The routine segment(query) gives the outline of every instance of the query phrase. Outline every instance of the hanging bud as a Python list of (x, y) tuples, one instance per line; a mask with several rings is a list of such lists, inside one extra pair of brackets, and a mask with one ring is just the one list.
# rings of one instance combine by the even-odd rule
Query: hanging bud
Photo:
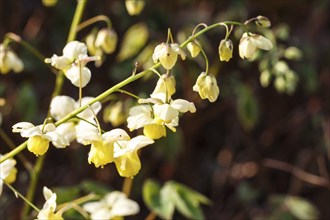
[(167, 94), (168, 97), (171, 97), (176, 91), (176, 87), (175, 89), (176, 83), (174, 76), (167, 74), (163, 74), (159, 79), (157, 82), (157, 84), (152, 94), (162, 93)]
[(42, 0), (43, 5), (46, 7), (51, 7), (55, 6), (58, 0)]
[(21, 59), (17, 56), (15, 52), (10, 49), (9, 47), (5, 47), (5, 45), (4, 44), (0, 44), (0, 73), (5, 74), (12, 70), (16, 73), (23, 71), (24, 65)]
[(202, 72), (197, 79), (197, 80), (194, 86), (193, 87), (193, 91), (198, 92), (201, 98), (203, 99), (207, 99), (211, 102), (215, 102), (217, 99), (220, 91), (218, 86), (217, 83), (215, 76), (210, 74), (206, 74), (205, 72)]
[(228, 62), (232, 57), (233, 49), (233, 44), (231, 40), (227, 40), (223, 39), (224, 40), (221, 40), (218, 50), (220, 58), (220, 61), (224, 61)]
[(201, 50), (199, 42), (198, 42), (196, 38), (195, 40), (188, 43), (187, 48), (191, 54), (192, 57), (196, 57), (200, 52)]
[(98, 33), (95, 40), (95, 46), (97, 47), (101, 47), (104, 51), (105, 53), (109, 54), (113, 53), (116, 48), (117, 42), (117, 36), (116, 32), (112, 29), (106, 28), (102, 28)]
[(127, 10), (129, 14), (129, 15), (133, 16), (134, 15), (139, 15), (143, 9), (145, 4), (145, 1), (143, 0), (125, 0), (125, 5)]
[(267, 28), (271, 26), (271, 24), (270, 20), (266, 17), (259, 15), (258, 17), (257, 15), (255, 22), (257, 26), (263, 28)]

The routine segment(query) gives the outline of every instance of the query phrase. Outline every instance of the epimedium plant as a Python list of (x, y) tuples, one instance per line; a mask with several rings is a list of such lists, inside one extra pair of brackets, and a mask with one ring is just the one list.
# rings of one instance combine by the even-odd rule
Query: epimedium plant
[[(0, 194), (6, 184), (15, 194), (25, 201), (22, 217), (32, 216), (38, 219), (62, 219), (69, 210), (75, 209), (82, 219), (113, 219), (139, 213), (139, 204), (129, 198), (134, 176), (138, 175), (142, 165), (139, 156), (139, 149), (149, 146), (159, 139), (166, 138), (167, 132), (175, 132), (183, 113), (193, 113), (197, 111), (194, 103), (182, 98), (175, 99), (171, 97), (176, 93), (176, 80), (172, 72), (179, 59), (185, 60), (189, 55), (192, 59), (201, 55), (205, 61), (205, 69), (202, 69), (192, 89), (209, 102), (215, 102), (220, 94), (217, 78), (210, 72), (208, 58), (198, 37), (215, 28), (224, 27), (226, 32), (225, 37), (218, 44), (219, 62), (229, 62), (233, 55), (234, 46), (230, 37), (235, 26), (244, 30), (238, 45), (239, 56), (243, 59), (251, 59), (258, 49), (270, 51), (273, 47), (272, 41), (261, 35), (250, 31), (251, 26), (263, 29), (271, 26), (270, 20), (263, 16), (258, 16), (242, 23), (235, 21), (224, 21), (210, 25), (198, 24), (187, 39), (182, 44), (176, 43), (169, 28), (166, 42), (158, 43), (153, 49), (153, 53), (147, 58), (153, 61), (153, 65), (139, 72), (134, 68), (130, 76), (102, 93), (96, 97), (84, 96), (83, 89), (90, 81), (93, 75), (89, 67), (91, 61), (97, 67), (101, 66), (106, 55), (114, 52), (119, 38), (111, 25), (111, 21), (106, 15), (98, 15), (81, 23), (81, 18), (88, 0), (79, 0), (66, 44), (63, 48), (61, 55), (54, 54), (47, 59), (35, 48), (15, 34), (11, 33), (6, 34), (0, 48), (0, 72), (4, 74), (23, 71), (24, 63), (9, 45), (15, 42), (20, 44), (43, 61), (56, 75), (55, 87), (49, 107), (49, 112), (42, 125), (35, 125), (30, 122), (18, 122), (12, 126), (12, 131), (20, 134), (26, 141), (0, 157)], [(92, 193), (61, 204), (57, 204), (57, 194), (46, 186), (42, 189), (45, 200), (43, 207), (38, 209), (33, 203), (38, 177), (31, 177), (26, 197), (13, 188), (17, 173), (15, 156), (20, 160), (20, 152), (26, 149), (38, 157), (34, 167), (25, 166), (29, 172), (42, 171), (42, 165), (50, 144), (59, 149), (69, 147), (73, 141), (85, 146), (91, 146), (86, 160), (98, 169), (114, 162), (119, 175), (125, 179), (123, 189), (106, 192), (102, 194)], [(147, 218), (152, 219), (158, 216), (164, 219), (172, 219), (176, 209), (186, 217), (204, 219), (200, 204), (211, 204), (211, 201), (201, 194), (175, 181), (166, 182), (162, 188), (154, 180), (146, 180), (142, 190), (144, 201), (151, 213)], [(122, 115), (117, 116), (127, 121), (127, 127), (130, 132), (136, 130), (139, 135), (134, 136), (121, 128), (115, 128), (109, 131), (102, 129), (98, 114), (101, 110), (103, 102), (107, 101), (111, 95), (120, 92), (138, 100), (129, 108), (128, 117)], [(147, 75), (159, 78), (149, 97), (141, 97), (122, 88), (132, 83)], [(67, 78), (79, 91), (79, 99), (75, 100), (69, 96), (61, 95), (63, 82)], [(143, 9), (145, 1), (126, 0), (125, 5), (130, 15), (138, 15)], [(100, 29), (94, 28), (84, 39), (76, 39), (77, 31), (101, 21), (105, 22), (107, 27)], [(144, 25), (138, 25), (130, 30), (130, 35), (142, 32), (140, 42), (134, 44), (138, 46), (145, 43), (148, 35)], [(123, 39), (122, 51), (128, 51), (133, 42)], [(53, 6), (57, 0), (43, 0), (44, 6)], [(114, 111), (110, 104), (106, 112), (119, 115), (121, 110)], [(120, 55), (119, 60), (132, 56), (132, 51)], [(121, 108), (117, 103), (112, 103), (115, 108)], [(29, 212), (32, 207), (36, 212)]]

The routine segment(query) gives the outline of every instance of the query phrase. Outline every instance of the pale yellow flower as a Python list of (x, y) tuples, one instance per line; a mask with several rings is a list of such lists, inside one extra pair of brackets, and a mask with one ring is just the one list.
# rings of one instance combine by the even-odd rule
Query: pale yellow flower
[(233, 45), (231, 40), (226, 40), (222, 39), (220, 43), (218, 49), (220, 60), (220, 61), (224, 61), (228, 62), (232, 57), (233, 51)]
[(264, 50), (271, 50), (273, 47), (273, 45), (271, 41), (264, 37), (258, 34), (248, 33), (244, 33), (242, 36), (241, 40), (240, 38), (239, 49), (239, 54), (242, 59), (249, 58), (253, 55), (257, 48)]
[(202, 72), (197, 79), (197, 80), (194, 86), (193, 87), (193, 91), (198, 92), (201, 98), (203, 99), (207, 99), (211, 102), (215, 102), (217, 99), (220, 91), (218, 86), (217, 83), (215, 76), (210, 74), (206, 74), (205, 72)]
[(155, 47), (153, 55), (153, 60), (156, 64), (159, 61), (165, 69), (169, 70), (172, 69), (175, 64), (177, 60), (178, 55), (180, 55), (183, 60), (185, 60), (186, 56), (185, 52), (182, 50), (179, 44), (175, 43), (167, 44), (169, 43), (162, 43), (158, 45)]

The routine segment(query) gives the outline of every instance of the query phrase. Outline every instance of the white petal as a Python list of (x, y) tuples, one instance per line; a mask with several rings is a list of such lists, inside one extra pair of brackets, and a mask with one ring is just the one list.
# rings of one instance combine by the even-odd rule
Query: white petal
[(264, 37), (260, 35), (257, 35), (253, 36), (253, 42), (256, 46), (257, 48), (265, 50), (271, 50), (273, 47), (273, 45), (271, 41)]
[(75, 100), (72, 98), (68, 96), (57, 96), (53, 98), (50, 105), (50, 113), (54, 119), (59, 120), (67, 115), (72, 112), (75, 108)]
[(149, 105), (141, 105), (139, 106), (135, 106), (130, 109), (130, 115), (127, 119), (127, 126), (131, 131), (145, 126), (146, 125), (152, 123), (153, 120), (151, 114), (152, 109), (151, 108)]
[(41, 130), (40, 127), (32, 127), (32, 128), (25, 130), (21, 131), (21, 136), (24, 137), (30, 137), (39, 135), (41, 136), (43, 135)]
[(159, 117), (161, 119), (166, 122), (169, 122), (179, 115), (179, 111), (176, 109), (175, 109), (168, 104), (163, 104), (161, 105), (157, 104), (153, 106), (155, 116)]
[(192, 113), (196, 112), (196, 109), (194, 103), (190, 102), (186, 101), (188, 100), (181, 99), (177, 99), (173, 101), (170, 105), (175, 109), (176, 109), (182, 113), (184, 113), (188, 111), (190, 111)]
[(131, 139), (128, 144), (128, 148), (132, 151), (135, 151), (143, 147), (154, 143), (154, 140), (145, 136), (141, 135), (137, 136)]
[(111, 212), (112, 216), (125, 216), (137, 214), (140, 211), (138, 203), (135, 202), (135, 201), (125, 198), (118, 200), (113, 206)]
[[(91, 71), (86, 67), (82, 67), (80, 68), (76, 66), (73, 66), (65, 72), (66, 77), (71, 81), (71, 83), (77, 87), (80, 87), (80, 82), (83, 89), (89, 82), (91, 78)], [(81, 83), (80, 80), (80, 74), (81, 76)]]
[(105, 203), (101, 202), (96, 202), (96, 201), (94, 202), (89, 202), (83, 205), (82, 208), (88, 212), (91, 213), (93, 213), (98, 210), (104, 207), (105, 207)]
[(28, 122), (19, 122), (12, 126), (12, 132), (21, 132), (23, 130), (29, 129), (35, 127), (32, 123)]
[(69, 141), (66, 139), (61, 135), (56, 132), (47, 132), (49, 133), (45, 134), (45, 138), (46, 136), (48, 140), (52, 141), (53, 145), (58, 148), (64, 148), (69, 145)]
[(76, 137), (76, 132), (75, 123), (71, 122), (67, 122), (60, 125), (56, 128), (56, 132), (61, 135), (70, 142), (72, 142)]
[(102, 136), (103, 140), (108, 141), (121, 141), (125, 140), (126, 141), (130, 140), (130, 138), (126, 131), (122, 129), (117, 128), (103, 134)]
[[(11, 171), (15, 166), (16, 164), (16, 160), (12, 159), (8, 159), (6, 160), (0, 164), (0, 179), (4, 179), (7, 178)], [(0, 158), (2, 157), (1, 155)]]
[(70, 42), (64, 47), (63, 52), (63, 56), (73, 61), (78, 58), (79, 55), (87, 55), (87, 48), (85, 44), (77, 41), (74, 41)]

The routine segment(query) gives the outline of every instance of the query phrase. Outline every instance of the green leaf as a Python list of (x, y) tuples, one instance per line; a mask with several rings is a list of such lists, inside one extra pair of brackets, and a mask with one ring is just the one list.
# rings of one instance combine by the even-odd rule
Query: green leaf
[(310, 202), (300, 197), (294, 196), (289, 196), (285, 198), (285, 203), (287, 207), (294, 216), (299, 219), (317, 219), (319, 214), (318, 215), (318, 211), (315, 206), (310, 203)]
[(54, 191), (57, 195), (57, 203), (59, 204), (74, 200), (75, 199), (78, 197), (79, 197), (80, 189), (78, 186), (72, 186), (70, 187), (57, 187), (53, 189)]
[(21, 114), (22, 120), (23, 121), (31, 121), (35, 120), (35, 116), (38, 108), (38, 101), (37, 96), (33, 87), (30, 83), (24, 83), (19, 90), (18, 97), (16, 103), (15, 102), (17, 111)]
[(124, 35), (123, 40), (117, 59), (120, 62), (129, 58), (130, 58), (138, 53), (147, 42), (149, 34), (147, 26), (143, 23), (139, 23), (130, 27)]
[(161, 190), (159, 184), (152, 180), (146, 180), (143, 186), (143, 199), (148, 208), (159, 216), (165, 219), (172, 219), (172, 218), (174, 211), (174, 204), (170, 197), (172, 194), (171, 189), (167, 188), (169, 187), (163, 187)]
[(190, 219), (204, 219), (204, 217), (200, 204), (210, 204), (211, 202), (208, 198), (201, 194), (193, 190), (188, 187), (181, 184), (175, 182), (172, 182), (167, 184), (172, 184), (175, 189), (176, 193), (172, 194), (175, 196), (175, 204), (177, 209), (181, 214)]

